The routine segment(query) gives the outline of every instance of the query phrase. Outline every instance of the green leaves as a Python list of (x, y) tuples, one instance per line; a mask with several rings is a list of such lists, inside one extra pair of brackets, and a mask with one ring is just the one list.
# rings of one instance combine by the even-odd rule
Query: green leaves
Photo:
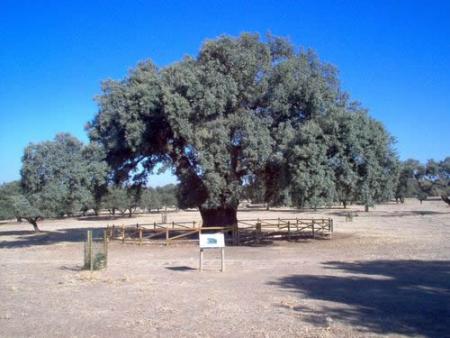
[(332, 203), (334, 199), (335, 187), (333, 179), (333, 172), (328, 163), (327, 152), (327, 146), (324, 141), (323, 132), (319, 125), (316, 122), (308, 121), (299, 130), (293, 142), (294, 146), (287, 151), (288, 169), (291, 180), (291, 191), (293, 202), (299, 207), (309, 206), (316, 208), (323, 205)]
[(27, 218), (32, 214), (34, 218), (39, 217), (60, 217), (76, 213), (83, 209), (98, 209), (101, 197), (107, 184), (108, 167), (103, 160), (104, 155), (98, 145), (92, 144), (86, 147), (74, 137), (68, 134), (58, 134), (53, 141), (48, 141), (30, 145), (26, 147), (22, 161), (21, 179), (22, 196), (16, 200), (16, 215)]
[(5, 220), (15, 218), (16, 214), (14, 206), (14, 198), (21, 194), (20, 182), (16, 181), (12, 182), (6, 183), (0, 185), (0, 220)]
[(402, 200), (406, 197), (417, 197), (420, 201), (424, 200), (429, 196), (433, 196), (440, 195), (443, 200), (447, 203), (450, 192), (450, 157), (446, 157), (443, 161), (438, 162), (430, 159), (425, 165), (416, 160), (409, 159), (401, 164), (400, 174), (398, 184), (396, 190), (396, 197)]
[[(292, 199), (296, 205), (310, 205), (315, 207), (335, 201), (363, 200), (369, 203), (389, 197), (395, 185), (396, 175), (396, 156), (392, 148), (392, 140), (381, 124), (371, 119), (360, 105), (350, 101), (347, 94), (340, 89), (336, 68), (320, 61), (313, 51), (297, 51), (286, 39), (270, 36), (264, 42), (255, 34), (243, 34), (237, 38), (225, 36), (205, 42), (196, 58), (188, 57), (163, 69), (157, 69), (151, 62), (141, 63), (121, 82), (108, 81), (102, 86), (103, 93), (98, 97), (99, 113), (88, 127), (91, 140), (102, 144), (117, 182), (138, 181), (153, 171), (157, 162), (171, 168), (180, 181), (178, 196), (181, 207), (199, 207), (203, 210), (235, 209), (244, 193), (256, 192), (271, 204), (287, 203)], [(248, 189), (248, 184), (254, 184), (257, 188)]]

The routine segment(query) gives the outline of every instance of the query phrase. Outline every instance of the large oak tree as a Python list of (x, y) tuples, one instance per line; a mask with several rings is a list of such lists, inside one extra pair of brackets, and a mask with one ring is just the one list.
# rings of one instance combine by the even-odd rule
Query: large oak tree
[[(102, 93), (98, 98), (99, 112), (88, 127), (91, 140), (102, 143), (117, 182), (125, 181), (144, 182), (147, 175), (153, 172), (158, 164), (171, 168), (180, 181), (178, 194), (180, 207), (198, 207), (205, 225), (229, 225), (235, 223), (238, 204), (246, 186), (255, 182), (264, 187), (265, 200), (274, 204), (285, 203), (293, 197), (297, 204), (307, 202), (314, 206), (335, 199), (338, 194), (345, 200), (351, 192), (353, 198), (361, 199), (363, 189), (366, 204), (383, 193), (377, 178), (386, 173), (386, 163), (395, 160), (389, 137), (380, 124), (365, 116), (363, 109), (355, 110), (354, 105), (340, 88), (335, 68), (321, 62), (315, 54), (309, 51), (297, 51), (286, 40), (269, 36), (264, 42), (256, 35), (244, 34), (237, 38), (224, 36), (204, 43), (197, 57), (186, 57), (180, 61), (161, 69), (149, 61), (141, 63), (122, 81), (107, 80), (102, 86)], [(339, 128), (350, 128), (359, 143), (353, 147), (347, 144), (343, 149), (338, 149), (345, 140), (336, 136), (343, 131)], [(331, 118), (339, 114), (348, 115), (350, 124), (341, 125)], [(336, 177), (340, 178), (336, 187)], [(368, 125), (360, 127), (366, 121)]]

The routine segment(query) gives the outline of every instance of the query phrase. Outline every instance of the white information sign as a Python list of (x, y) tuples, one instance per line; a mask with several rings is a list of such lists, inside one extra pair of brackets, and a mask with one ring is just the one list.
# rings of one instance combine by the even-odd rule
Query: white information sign
[(224, 234), (222, 233), (210, 233), (208, 234), (200, 234), (199, 238), (199, 242), (200, 248), (223, 248), (225, 247)]

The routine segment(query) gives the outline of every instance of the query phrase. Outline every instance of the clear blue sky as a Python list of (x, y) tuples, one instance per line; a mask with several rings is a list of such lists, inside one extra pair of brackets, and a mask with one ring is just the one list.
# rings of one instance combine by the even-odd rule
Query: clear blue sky
[[(87, 142), (84, 126), (95, 115), (97, 108), (92, 98), (99, 93), (100, 82), (106, 78), (121, 79), (139, 60), (151, 59), (160, 67), (178, 60), (186, 54), (195, 55), (204, 40), (222, 34), (237, 35), (244, 31), (275, 34), (289, 37), (295, 45), (314, 48), (324, 61), (334, 64), (339, 68), (343, 88), (369, 108), (372, 115), (383, 122), (387, 128), (398, 140), (397, 149), (402, 160), (411, 157), (424, 161), (430, 158), (441, 159), (450, 154), (450, 1), (260, 1), (119, 1), (0, 1), (0, 183), (18, 178), (23, 148), (29, 143), (51, 139), (58, 132), (69, 132)], [(175, 181), (169, 173), (152, 179), (150, 183), (156, 185)]]

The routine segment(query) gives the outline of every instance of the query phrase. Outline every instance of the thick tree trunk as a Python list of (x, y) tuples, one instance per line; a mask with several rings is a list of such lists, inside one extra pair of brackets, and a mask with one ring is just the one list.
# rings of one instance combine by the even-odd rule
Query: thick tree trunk
[(367, 203), (365, 206), (365, 212), (368, 212), (369, 210), (369, 206)]
[(450, 199), (449, 197), (445, 195), (441, 195), (441, 199), (446, 203), (447, 203), (448, 206), (450, 206)]
[(219, 208), (209, 209), (199, 208), (202, 218), (203, 226), (208, 227), (220, 227), (231, 226), (237, 223), (237, 208), (233, 207), (221, 207)]
[(342, 201), (344, 209), (348, 208), (347, 207), (347, 201), (345, 200)]
[(27, 221), (31, 224), (32, 224), (33, 227), (35, 232), (40, 232), (40, 230), (37, 224), (37, 219), (31, 218), (26, 218)]

